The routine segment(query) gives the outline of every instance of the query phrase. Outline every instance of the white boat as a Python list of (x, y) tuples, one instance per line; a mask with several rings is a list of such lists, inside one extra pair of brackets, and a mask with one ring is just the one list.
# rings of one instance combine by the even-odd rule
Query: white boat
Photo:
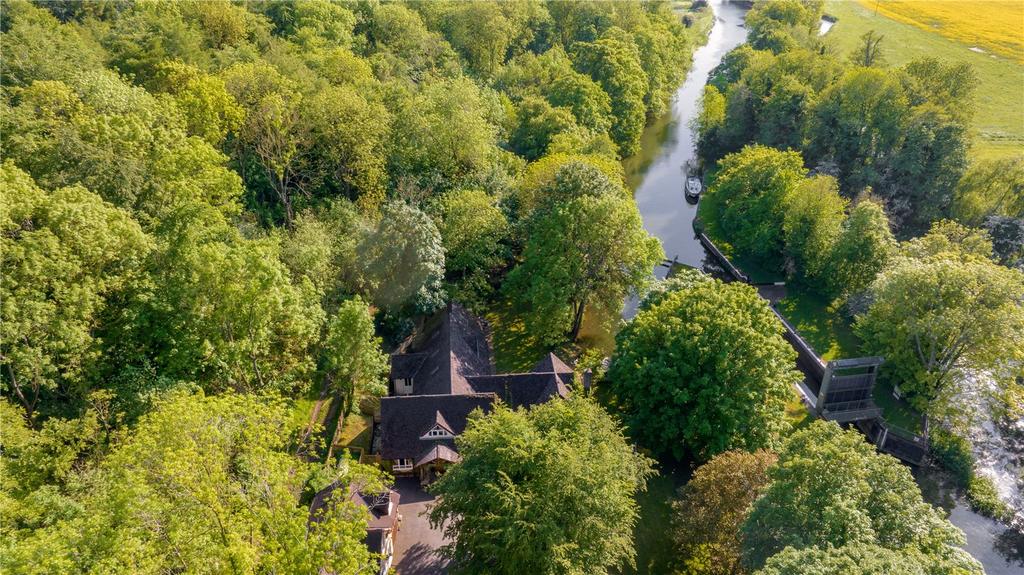
[(700, 179), (694, 176), (689, 176), (686, 181), (685, 194), (687, 198), (694, 199), (698, 199), (702, 190), (702, 185)]

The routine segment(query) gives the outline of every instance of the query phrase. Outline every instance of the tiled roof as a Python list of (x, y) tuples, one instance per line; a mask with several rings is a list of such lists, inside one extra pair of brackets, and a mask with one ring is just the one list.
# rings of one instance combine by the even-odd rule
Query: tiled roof
[(414, 466), (416, 467), (439, 460), (451, 463), (461, 462), (461, 458), (455, 450), (442, 443), (438, 443), (430, 447), (421, 455), (415, 459)]
[(557, 374), (551, 373), (522, 373), (520, 374), (507, 374), (488, 376), (481, 376), (468, 378), (469, 384), (476, 393), (493, 393), (506, 404), (513, 408), (527, 407), (545, 402), (555, 396), (567, 397), (569, 389)]
[(391, 356), (391, 376), (393, 379), (398, 378), (404, 379), (413, 378), (417, 375), (427, 355), (423, 353), (410, 353), (408, 354), (396, 354)]
[(434, 316), (406, 346), (406, 353), (392, 355), (392, 379), (413, 377), (413, 395), (429, 395), (471, 393), (466, 377), (493, 373), (492, 359), (485, 324), (457, 303), (450, 303), (448, 307)]
[[(389, 504), (374, 506), (378, 496), (371, 494), (365, 494), (350, 486), (346, 486), (346, 499), (366, 509), (368, 514), (366, 535), (363, 541), (372, 552), (377, 553), (382, 552), (382, 548), (384, 533), (396, 527), (398, 519), (398, 508), (400, 501), (400, 494), (392, 488), (388, 490)], [(310, 507), (310, 522), (317, 522), (321, 520), (322, 516), (319, 512), (327, 506), (333, 504), (333, 496), (340, 486), (338, 482), (334, 482), (323, 489), (315, 495)]]
[(439, 427), (453, 434), (454, 432), (440, 411), (437, 411), (434, 423), (430, 429), (423, 431), (426, 433), (435, 427)]
[(381, 456), (385, 459), (418, 458), (430, 447), (437, 444), (443, 444), (454, 450), (454, 442), (450, 439), (426, 440), (420, 439), (424, 433), (435, 425), (439, 412), (454, 435), (461, 434), (465, 428), (468, 416), (474, 409), (481, 408), (485, 413), (490, 411), (495, 399), (494, 394), (462, 394), (458, 395), (420, 395), (383, 397), (381, 401)]
[(421, 439), (433, 428), (442, 427), (457, 437), (464, 431), (469, 414), (477, 407), (488, 413), (497, 399), (514, 408), (527, 407), (545, 402), (556, 396), (566, 398), (574, 377), (573, 370), (553, 353), (547, 353), (529, 373), (494, 374), (486, 327), (484, 323), (454, 302), (430, 319), (417, 334), (403, 345), (403, 353), (392, 356), (392, 378), (413, 378), (412, 395), (384, 397), (381, 402), (381, 457), (385, 459), (413, 459), (415, 466), (439, 459), (456, 462), (458, 455), (452, 438)]
[(537, 363), (531, 371), (538, 373), (548, 373), (569, 374), (573, 374), (573, 369), (563, 362), (557, 355), (549, 352)]

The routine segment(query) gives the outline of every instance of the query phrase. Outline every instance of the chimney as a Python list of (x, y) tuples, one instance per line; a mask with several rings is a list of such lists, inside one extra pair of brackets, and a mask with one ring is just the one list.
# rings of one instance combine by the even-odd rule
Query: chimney
[(589, 395), (592, 387), (592, 380), (593, 376), (592, 369), (588, 368), (582, 374), (583, 385), (583, 389), (586, 395)]

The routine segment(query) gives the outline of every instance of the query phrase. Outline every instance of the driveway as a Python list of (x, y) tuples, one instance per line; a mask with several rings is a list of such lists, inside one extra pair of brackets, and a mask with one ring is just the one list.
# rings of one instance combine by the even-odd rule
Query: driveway
[(437, 556), (434, 551), (447, 542), (440, 531), (431, 529), (426, 516), (422, 515), (435, 498), (421, 488), (417, 479), (404, 477), (396, 479), (394, 488), (400, 493), (399, 512), (403, 518), (395, 542), (394, 566), (399, 575), (437, 575), (446, 573), (447, 560)]

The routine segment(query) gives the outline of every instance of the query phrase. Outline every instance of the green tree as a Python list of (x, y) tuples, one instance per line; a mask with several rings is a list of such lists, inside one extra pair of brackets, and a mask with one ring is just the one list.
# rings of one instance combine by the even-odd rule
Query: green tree
[(391, 4), (366, 3), (356, 6), (362, 11), (355, 31), (365, 37), (367, 54), (379, 77), (400, 79), (413, 82), (420, 82), (433, 77), (449, 77), (461, 74), (457, 54), (440, 33), (428, 30), (419, 14), (403, 4)]
[(110, 71), (98, 70), (76, 74), (72, 85), (51, 81), (38, 81), (21, 91), (14, 106), (0, 117), (7, 157), (48, 190), (78, 183), (118, 207), (130, 210), (146, 226), (184, 203), (199, 201), (215, 206), (226, 214), (236, 213), (242, 189), (240, 177), (226, 166), (227, 158), (204, 140), (188, 136), (186, 120), (171, 99), (156, 98), (142, 88), (130, 86)]
[(302, 96), (294, 82), (285, 77), (266, 61), (260, 60), (253, 63), (236, 64), (222, 72), (227, 89), (245, 110), (245, 120), (234, 143), (235, 149), (233, 155), (250, 191), (265, 186), (283, 210), (283, 221), (291, 228), (294, 217), (295, 195), (310, 193), (308, 182), (311, 176), (304, 160), (310, 127), (301, 121)]
[(638, 152), (641, 133), (646, 121), (646, 111), (644, 100), (648, 79), (641, 65), (639, 51), (633, 42), (617, 37), (606, 37), (592, 42), (582, 42), (574, 46), (573, 62), (577, 69), (593, 78), (610, 97), (612, 113), (611, 135), (624, 158)]
[(343, 498), (337, 498), (317, 523), (309, 524), (309, 510), (298, 500), (307, 482), (318, 472), (340, 480), (342, 494), (349, 483), (378, 490), (383, 486), (378, 472), (346, 460), (337, 470), (302, 461), (287, 452), (289, 413), (282, 402), (243, 395), (208, 397), (174, 394), (162, 402), (156, 411), (143, 417), (131, 436), (122, 440), (95, 470), (80, 474), (70, 494), (73, 502), (63, 515), (36, 529), (19, 532), (0, 560), (5, 571), (22, 573), (87, 572), (156, 574), (179, 569), (203, 573), (274, 572), (315, 572), (322, 567), (341, 574), (372, 568), (374, 560), (363, 542), (367, 518), (364, 510)]
[(844, 222), (828, 256), (826, 280), (830, 295), (840, 297), (864, 292), (895, 254), (896, 242), (890, 230), (889, 223), (882, 206), (878, 203), (869, 199), (861, 199), (852, 209)]
[(739, 253), (769, 260), (782, 253), (784, 237), (783, 226), (786, 199), (806, 174), (800, 154), (792, 151), (784, 152), (763, 146), (746, 146), (741, 152), (726, 156), (719, 164), (719, 170), (708, 192), (720, 209), (720, 221), (723, 228), (728, 230), (729, 240)]
[(507, 243), (510, 232), (508, 220), (493, 198), (479, 190), (457, 190), (443, 195), (431, 208), (444, 245), (447, 277), (457, 285), (453, 298), (469, 304), (490, 292), (490, 275), (505, 264), (510, 255)]
[(851, 52), (849, 59), (854, 66), (865, 67), (879, 67), (884, 68), (886, 64), (886, 59), (882, 47), (882, 43), (884, 39), (884, 35), (878, 34), (873, 30), (869, 30), (860, 37), (860, 44), (855, 50)]
[(346, 416), (351, 413), (357, 397), (364, 395), (382, 396), (387, 393), (386, 375), (389, 365), (389, 357), (381, 350), (381, 339), (375, 336), (373, 318), (366, 304), (358, 296), (342, 303), (327, 323), (327, 332), (324, 344), (323, 358), (329, 384), (342, 399), (342, 415)]
[(360, 285), (360, 271), (358, 261), (357, 246), (370, 231), (364, 218), (352, 203), (342, 198), (331, 203), (319, 212), (308, 210), (297, 215), (293, 230), (282, 237), (281, 260), (288, 268), (294, 281), (298, 283), (304, 279), (308, 279), (322, 298), (325, 308), (329, 309), (342, 295), (356, 293)]
[(902, 143), (909, 112), (908, 102), (898, 76), (888, 71), (875, 68), (856, 68), (849, 71), (820, 94), (808, 121), (807, 130), (809, 141), (805, 151), (810, 162), (815, 163), (825, 160), (834, 161), (838, 170), (837, 176), (846, 195), (850, 196), (868, 186), (876, 186), (881, 180), (886, 169), (888, 158)]
[(697, 147), (699, 157), (708, 160), (716, 160), (724, 155), (720, 147), (721, 132), (725, 126), (726, 112), (726, 98), (713, 84), (707, 84), (704, 89), (700, 102), (698, 114), (693, 120), (694, 126), (699, 136)]
[(305, 102), (300, 120), (309, 127), (309, 151), (311, 167), (310, 184), (314, 189), (321, 189), (321, 194), (332, 196), (341, 195), (355, 201), (367, 212), (376, 211), (384, 200), (388, 181), (386, 169), (386, 147), (391, 121), (390, 115), (383, 105), (366, 99), (355, 88), (344, 86), (326, 88), (319, 91)]
[(827, 176), (818, 176), (801, 182), (785, 197), (783, 228), (787, 267), (792, 269), (791, 275), (795, 275), (815, 285), (826, 282), (824, 275), (834, 245), (841, 233), (845, 215), (846, 201), (839, 195), (838, 184), (834, 178)]
[(403, 202), (393, 201), (384, 205), (381, 217), (375, 229), (365, 237), (358, 247), (358, 259), (366, 292), (370, 294), (373, 302), (391, 313), (400, 313), (408, 305), (418, 313), (430, 313), (443, 306), (445, 299), (442, 283), (445, 270), (445, 252), (440, 233), (431, 218), (420, 210)]
[(199, 27), (183, 18), (181, 5), (169, 3), (142, 3), (133, 5), (119, 14), (100, 37), (101, 42), (110, 54), (110, 65), (120, 73), (140, 84), (146, 84), (153, 78), (159, 65), (164, 61), (177, 60), (206, 69), (210, 61), (210, 52), (206, 50), (204, 34)]
[(471, 182), (473, 177), (489, 168), (497, 153), (498, 129), (491, 120), (496, 112), (490, 108), (493, 104), (470, 79), (460, 78), (429, 83), (418, 93), (401, 100), (397, 107), (389, 147), (389, 172), (398, 180), (405, 178), (426, 189), (446, 190), (456, 188)]
[(802, 130), (806, 117), (815, 97), (814, 90), (795, 77), (787, 75), (773, 83), (770, 94), (765, 100), (758, 116), (758, 127), (757, 142), (780, 149), (801, 149), (804, 137)]
[(657, 304), (641, 310), (617, 335), (615, 352), (607, 378), (635, 438), (653, 450), (681, 458), (692, 455), (704, 461), (728, 449), (774, 448), (788, 426), (784, 417), (785, 405), (799, 376), (794, 367), (794, 352), (782, 337), (782, 325), (753, 287), (716, 281), (703, 281), (667, 294)]
[(1024, 269), (1024, 218), (1013, 218), (1002, 216), (990, 216), (985, 223), (985, 228), (992, 239), (994, 253), (1003, 265)]
[(937, 105), (928, 103), (912, 108), (903, 133), (904, 141), (889, 161), (888, 170), (877, 190), (887, 201), (888, 212), (896, 228), (905, 235), (924, 231), (930, 223), (948, 214), (956, 186), (968, 165), (967, 153), (970, 144), (966, 125), (955, 115), (945, 111)]
[[(744, 565), (750, 569), (761, 569), (772, 556), (788, 548), (796, 550), (872, 545), (915, 557), (929, 572), (942, 573), (955, 572), (982, 573), (977, 562), (957, 546), (963, 543), (963, 534), (943, 517), (941, 512), (924, 502), (909, 469), (890, 456), (880, 454), (855, 430), (844, 431), (837, 424), (819, 420), (790, 436), (780, 453), (778, 463), (769, 470), (770, 483), (753, 507), (742, 527)], [(786, 564), (781, 558), (775, 565)]]
[(3, 381), (12, 397), (20, 402), (29, 421), (34, 419), (37, 408), (57, 405), (41, 406), (44, 397), (54, 402), (84, 400), (92, 373), (101, 357), (102, 341), (99, 335), (111, 300), (115, 301), (142, 277), (143, 264), (154, 244), (127, 212), (113, 206), (78, 185), (49, 192), (38, 188), (29, 176), (7, 161), (0, 168), (0, 260), (4, 278), (0, 285), (0, 361)]
[(452, 573), (511, 573), (564, 574), (602, 573), (633, 561), (632, 531), (639, 515), (633, 496), (644, 489), (652, 470), (650, 460), (634, 451), (613, 419), (591, 399), (576, 397), (564, 401), (554, 400), (528, 410), (511, 410), (499, 404), (490, 415), (471, 418), (465, 432), (456, 439), (462, 460), (430, 487), (440, 498), (430, 513), (431, 524), (442, 528), (452, 542), (442, 547), (442, 553), (453, 560)]
[[(525, 319), (531, 332), (544, 341), (554, 343), (577, 338), (587, 306), (592, 306), (618, 316), (626, 294), (638, 292), (649, 280), (653, 266), (664, 257), (659, 242), (645, 231), (636, 205), (621, 187), (591, 165), (580, 163), (570, 163), (561, 168), (548, 188), (540, 193), (547, 199), (532, 214), (527, 224), (527, 238), (521, 261), (506, 279), (505, 289), (527, 313)], [(617, 230), (613, 236), (607, 230)]]
[(747, 25), (749, 29), (750, 45), (759, 50), (771, 50), (776, 53), (781, 53), (793, 48), (800, 43), (808, 44), (817, 36), (818, 24), (824, 4), (822, 0), (776, 0), (756, 3), (747, 16)]
[(612, 122), (611, 98), (603, 91), (600, 86), (587, 76), (574, 71), (570, 66), (548, 84), (542, 87), (549, 102), (556, 107), (565, 107), (571, 109), (579, 125), (597, 132), (604, 132), (610, 129)]
[[(547, 200), (546, 194), (552, 190), (552, 184), (560, 170), (567, 165), (578, 162), (587, 164), (597, 169), (614, 185), (624, 186), (625, 178), (621, 162), (617, 158), (591, 154), (582, 154), (574, 152), (558, 152), (543, 157), (529, 164), (520, 176), (515, 195), (510, 203), (514, 203), (516, 214), (519, 220), (525, 221), (538, 206)], [(605, 185), (605, 179), (596, 179), (592, 185)]]
[(315, 366), (309, 352), (318, 340), (325, 316), (312, 284), (294, 285), (279, 258), (280, 247), (277, 238), (246, 239), (218, 213), (203, 205), (185, 206), (164, 221), (158, 231), (161, 242), (147, 264), (153, 283), (134, 297), (130, 311), (134, 320), (123, 327), (131, 335), (111, 337), (122, 343), (125, 362), (138, 361), (138, 357), (152, 357), (162, 373), (203, 384), (208, 391), (289, 391), (304, 388)]
[[(850, 544), (840, 547), (811, 547), (800, 549), (789, 547), (769, 559), (763, 569), (757, 571), (757, 575), (825, 575), (839, 573), (854, 575), (925, 575), (930, 572), (927, 563), (923, 564), (915, 554), (891, 550), (877, 545), (865, 544)], [(976, 569), (967, 568), (963, 573), (979, 572)]]
[(570, 110), (563, 108), (552, 107), (546, 100), (538, 97), (528, 97), (521, 102), (517, 109), (517, 122), (514, 129), (510, 135), (509, 143), (514, 151), (528, 160), (535, 160), (545, 154), (551, 141), (558, 133), (571, 132), (579, 129)]
[(691, 479), (680, 489), (679, 499), (672, 503), (673, 537), (681, 562), (682, 572), (693, 575), (738, 575), (744, 572), (740, 564), (741, 542), (739, 538), (739, 529), (754, 501), (768, 482), (767, 470), (778, 459), (774, 453), (760, 450), (754, 452), (730, 451), (719, 454), (697, 469)]
[(5, 3), (3, 32), (0, 36), (4, 52), (4, 66), (0, 74), (3, 84), (8, 87), (25, 87), (38, 80), (66, 80), (82, 70), (93, 70), (101, 68), (106, 55), (102, 47), (86, 33), (76, 27), (63, 25), (46, 10), (25, 0), (14, 0)]
[(639, 26), (632, 33), (632, 39), (638, 48), (642, 67), (648, 79), (648, 84), (644, 99), (648, 117), (662, 117), (668, 110), (668, 105), (677, 88), (681, 84), (690, 65), (690, 52), (683, 23), (667, 4), (658, 4), (648, 6), (646, 25)]
[(866, 352), (886, 357), (885, 370), (908, 395), (912, 404), (929, 415), (941, 415), (951, 408), (952, 395), (965, 371), (992, 369), (1024, 358), (1024, 310), (1021, 306), (1021, 296), (1024, 292), (1024, 274), (975, 255), (965, 257), (962, 251), (944, 251), (922, 259), (903, 257), (879, 275), (870, 288), (873, 303), (866, 313), (856, 318), (855, 331), (863, 339)]
[(479, 2), (451, 3), (444, 16), (443, 26), (447, 38), (452, 45), (465, 59), (469, 69), (482, 78), (489, 78), (504, 62), (507, 55), (523, 37), (525, 32), (533, 32), (526, 27), (529, 15), (517, 8), (523, 8), (546, 12), (541, 4), (522, 2), (489, 2)]
[(993, 245), (990, 237), (983, 229), (969, 228), (948, 220), (942, 220), (934, 223), (926, 235), (905, 242), (900, 246), (902, 255), (921, 260), (936, 258), (952, 259), (956, 261), (970, 261), (974, 260), (987, 261), (993, 258)]
[(952, 215), (963, 224), (973, 226), (981, 225), (988, 216), (1024, 217), (1024, 155), (1001, 159), (982, 160), (975, 163), (959, 182), (955, 194), (952, 207)]
[(185, 118), (189, 134), (200, 137), (213, 146), (220, 146), (230, 132), (236, 131), (240, 126), (244, 117), (244, 112), (227, 91), (225, 84), (220, 78), (208, 74), (193, 66), (177, 61), (164, 61), (157, 66), (155, 76), (151, 84), (151, 90), (170, 94)]

